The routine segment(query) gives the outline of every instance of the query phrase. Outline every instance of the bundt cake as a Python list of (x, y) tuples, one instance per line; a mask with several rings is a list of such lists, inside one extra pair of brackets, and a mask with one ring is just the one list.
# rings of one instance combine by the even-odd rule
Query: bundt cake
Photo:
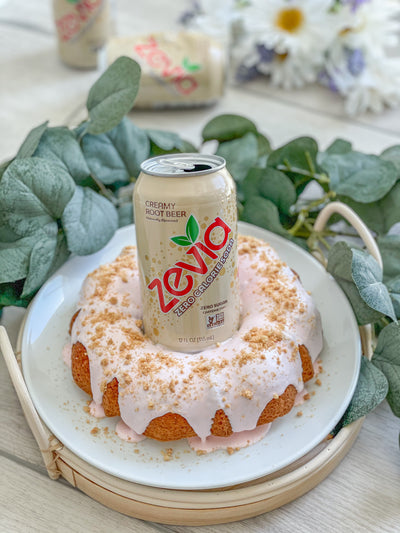
[(227, 437), (234, 433), (254, 429), (288, 413), (293, 407), (296, 396), (314, 375), (314, 364), (322, 348), (322, 333), (319, 313), (311, 297), (303, 287), (296, 273), (291, 270), (267, 243), (252, 237), (240, 236), (238, 240), (239, 276), (241, 304), (241, 324), (235, 335), (227, 340), (196, 353), (175, 352), (151, 342), (142, 331), (140, 291), (135, 247), (127, 246), (113, 262), (101, 266), (88, 275), (83, 285), (77, 309), (70, 323), (72, 375), (76, 385), (92, 397), (97, 406), (102, 405), (105, 415), (111, 417), (118, 415), (134, 433), (162, 441), (194, 437), (204, 440), (209, 436)]

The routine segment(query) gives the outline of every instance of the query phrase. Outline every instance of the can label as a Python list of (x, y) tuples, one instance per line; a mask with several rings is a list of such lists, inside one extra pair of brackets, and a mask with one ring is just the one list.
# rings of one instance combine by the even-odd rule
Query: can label
[[(139, 266), (143, 305), (143, 321), (145, 332), (153, 341), (179, 351), (198, 351), (217, 342), (222, 342), (231, 336), (238, 329), (240, 308), (238, 286), (237, 257), (237, 223), (235, 190), (233, 181), (225, 168), (217, 172), (205, 175), (171, 177), (153, 176), (142, 173), (137, 183), (134, 197)], [(196, 192), (199, 188), (202, 194)]]
[[(230, 238), (225, 250), (220, 256), (218, 254), (227, 242), (232, 230), (219, 216), (205, 229), (203, 240), (197, 240), (200, 232), (199, 224), (194, 216), (190, 215), (186, 227), (186, 235), (171, 237), (171, 241), (180, 246), (188, 248), (185, 255), (192, 257), (192, 262), (186, 261), (178, 261), (164, 272), (162, 278), (154, 278), (147, 287), (151, 290), (157, 289), (160, 309), (165, 314), (172, 310), (180, 318), (204, 293), (218, 276), (223, 268), (230, 254), (235, 243), (234, 239)], [(217, 228), (222, 229), (222, 238), (217, 241), (211, 239), (211, 233)], [(219, 260), (211, 270), (202, 256)], [(223, 325), (223, 312), (219, 318), (219, 323), (211, 321), (207, 324), (207, 328)], [(201, 275), (199, 284), (195, 284), (194, 274)], [(164, 295), (166, 290), (172, 297), (167, 303)]]

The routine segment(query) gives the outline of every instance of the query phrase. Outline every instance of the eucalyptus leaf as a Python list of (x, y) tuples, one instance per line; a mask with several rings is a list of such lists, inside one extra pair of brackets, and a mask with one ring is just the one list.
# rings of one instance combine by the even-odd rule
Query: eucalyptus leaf
[(397, 145), (390, 147), (382, 152), (380, 156), (380, 158), (393, 163), (397, 169), (398, 177), (400, 177), (400, 145)]
[(244, 208), (242, 214), (242, 220), (259, 226), (285, 237), (288, 237), (288, 232), (282, 226), (280, 221), (278, 208), (276, 206), (272, 201), (258, 196), (253, 196), (244, 204)]
[(228, 141), (242, 137), (248, 132), (256, 133), (257, 131), (256, 125), (251, 121), (243, 116), (231, 114), (223, 114), (214, 118), (205, 125), (202, 132), (202, 137), (204, 142), (211, 140), (217, 140), (220, 142)]
[(158, 130), (146, 129), (145, 132), (149, 137), (150, 141), (163, 150), (168, 151), (175, 149), (179, 150), (183, 147), (183, 142), (179, 135), (173, 132)]
[(133, 206), (132, 202), (127, 202), (122, 204), (117, 208), (118, 216), (118, 226), (121, 227), (132, 224), (134, 221)]
[(326, 149), (326, 153), (331, 154), (329, 155), (336, 154), (343, 154), (348, 153), (352, 151), (352, 145), (349, 141), (339, 138), (338, 138), (332, 142), (330, 146)]
[(216, 153), (226, 159), (227, 167), (233, 178), (237, 182), (241, 182), (245, 177), (251, 167), (255, 165), (258, 159), (258, 144), (256, 136), (252, 133), (246, 133), (243, 137), (221, 143), (218, 148)]
[(35, 235), (36, 241), (34, 245), (30, 256), (28, 273), (23, 288), (21, 298), (28, 297), (37, 291), (46, 280), (48, 277), (49, 272), (54, 261), (57, 249), (57, 239), (58, 227), (56, 222), (53, 222), (46, 225), (39, 233)]
[(396, 277), (400, 275), (400, 235), (392, 234), (394, 235), (390, 235), (382, 236), (377, 238), (377, 242), (382, 257), (383, 263), (383, 269), (384, 279), (387, 280)]
[(299, 137), (272, 152), (268, 158), (268, 165), (276, 168), (281, 165), (285, 165), (289, 171), (292, 166), (293, 167), (312, 172), (317, 166), (317, 160), (318, 146), (315, 140), (309, 137)]
[(89, 176), (90, 171), (82, 152), (81, 148), (74, 134), (67, 127), (56, 127), (54, 128), (48, 128), (44, 133), (34, 154), (37, 157), (48, 159), (55, 163), (60, 165), (64, 170), (68, 172), (79, 185)]
[(382, 330), (379, 336), (377, 345), (371, 361), (385, 374), (389, 384), (389, 391), (387, 395), (387, 400), (393, 412), (396, 416), (400, 417), (400, 330), (400, 326), (396, 323), (391, 323)]
[(87, 101), (87, 107), (89, 114), (89, 122), (87, 123), (85, 133), (95, 134), (101, 134), (113, 129), (132, 108), (138, 92), (141, 72), (140, 66), (133, 60), (125, 56), (121, 56), (115, 61), (108, 68), (90, 89)]
[(321, 165), (329, 176), (331, 189), (335, 191), (338, 195), (348, 196), (353, 200), (363, 203), (369, 203), (382, 199), (392, 188), (397, 180), (397, 172), (396, 168), (392, 162), (380, 159), (378, 156), (365, 154), (358, 152), (351, 152), (343, 154), (322, 154), (319, 160)]
[(335, 244), (329, 251), (328, 258), (327, 270), (335, 279), (345, 293), (351, 304), (355, 315), (359, 324), (368, 324), (377, 321), (383, 316), (381, 312), (371, 308), (363, 299), (353, 279), (353, 250), (347, 243), (342, 241)]
[(0, 242), (0, 283), (13, 282), (24, 278), (28, 275), (29, 263), (31, 252), (36, 242), (36, 235), (26, 236), (11, 243), (6, 243)]
[(0, 308), (10, 306), (27, 307), (31, 299), (21, 298), (20, 293), (21, 293), (22, 281), (18, 281), (20, 282), (4, 283), (0, 284)]
[(92, 174), (103, 183), (107, 185), (116, 182), (128, 183), (133, 178), (137, 178), (140, 172), (140, 164), (148, 157), (150, 148), (149, 140), (145, 131), (135, 126), (128, 118), (124, 118), (118, 125), (109, 132), (98, 135), (85, 135), (82, 140), (82, 149), (86, 160)]
[(387, 281), (386, 286), (390, 295), (395, 313), (398, 320), (400, 317), (400, 275), (399, 275)]
[(271, 147), (270, 142), (267, 137), (262, 134), (258, 132), (257, 131), (256, 136), (258, 144), (258, 154), (259, 158), (264, 156), (268, 156), (272, 151)]
[(65, 208), (61, 221), (66, 237), (69, 251), (78, 255), (85, 255), (93, 253), (104, 247), (114, 234), (118, 226), (118, 215), (116, 209), (107, 199), (96, 193), (91, 188), (82, 188), (77, 186), (74, 196)]
[(359, 377), (355, 391), (351, 401), (342, 419), (342, 425), (345, 426), (366, 415), (375, 409), (386, 397), (388, 390), (388, 382), (384, 374), (373, 364), (366, 358), (366, 357), (362, 357)]
[(284, 173), (269, 167), (263, 169), (255, 168), (250, 169), (242, 184), (242, 191), (246, 201), (254, 196), (259, 196), (271, 200), (277, 206), (281, 213), (289, 215), (291, 206), (296, 202), (296, 191), (292, 182)]
[(24, 158), (28, 158), (32, 156), (37, 148), (43, 135), (47, 129), (48, 121), (47, 121), (34, 128), (30, 131), (17, 152), (16, 159)]
[(346, 197), (341, 198), (342, 201), (348, 205), (358, 214), (371, 230), (381, 235), (387, 233), (394, 224), (400, 222), (400, 183), (397, 183), (382, 199), (375, 202), (365, 203), (356, 202)]
[(363, 300), (372, 308), (396, 321), (396, 317), (387, 287), (383, 283), (383, 273), (381, 268), (375, 259), (369, 254), (360, 250), (353, 249), (352, 270), (352, 276)]
[(61, 167), (43, 159), (34, 157), (26, 159), (16, 159), (6, 170), (0, 182), (0, 204), (2, 212), (17, 215), (22, 215), (26, 218), (47, 215), (57, 218), (61, 217), (63, 211), (66, 205), (72, 197), (75, 189), (75, 183), (69, 174)]

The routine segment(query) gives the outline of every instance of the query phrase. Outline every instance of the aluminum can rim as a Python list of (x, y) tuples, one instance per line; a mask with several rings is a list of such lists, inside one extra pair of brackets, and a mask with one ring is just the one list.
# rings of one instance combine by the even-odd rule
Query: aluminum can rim
[[(146, 160), (141, 164), (141, 171), (147, 174), (162, 177), (182, 177), (199, 176), (214, 173), (226, 167), (226, 160), (220, 156), (210, 154), (188, 153), (180, 154), (169, 154), (157, 156)], [(195, 170), (195, 165), (209, 166), (209, 168)]]

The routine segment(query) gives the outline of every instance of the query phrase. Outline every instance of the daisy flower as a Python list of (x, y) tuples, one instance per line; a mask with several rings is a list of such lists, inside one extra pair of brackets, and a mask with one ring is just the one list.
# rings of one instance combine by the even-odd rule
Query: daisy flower
[(341, 38), (347, 46), (353, 49), (363, 49), (368, 50), (368, 55), (377, 59), (377, 60), (386, 55), (387, 49), (398, 46), (400, 42), (400, 2), (397, 0), (364, 0), (362, 3), (358, 0), (358, 4), (354, 9), (350, 6), (352, 12), (352, 16), (348, 16), (348, 24), (341, 34)]
[(324, 51), (334, 39), (338, 33), (339, 25), (343, 23), (341, 15), (329, 13), (334, 3), (334, 0), (253, 0), (252, 5), (244, 11), (243, 16), (245, 25), (249, 34), (253, 35), (256, 41), (269, 49), (274, 49), (279, 55), (288, 54), (292, 57), (298, 56), (314, 58), (314, 61), (322, 59)]

